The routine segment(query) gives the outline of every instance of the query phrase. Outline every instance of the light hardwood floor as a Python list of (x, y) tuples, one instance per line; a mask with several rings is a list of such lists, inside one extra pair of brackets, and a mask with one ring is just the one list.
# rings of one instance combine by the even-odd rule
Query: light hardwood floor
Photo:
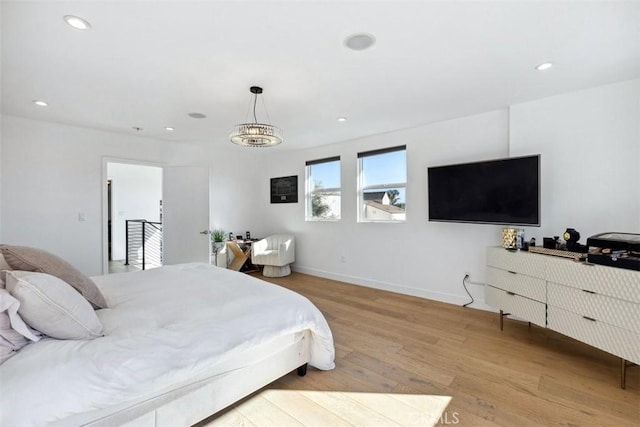
[(452, 397), (443, 417), (436, 425), (455, 424), (461, 426), (640, 426), (640, 368), (636, 366), (627, 369), (627, 389), (619, 388), (619, 359), (611, 355), (548, 330), (506, 318), (503, 332), (499, 331), (498, 314), (348, 284), (296, 273), (284, 278), (265, 279), (305, 295), (324, 313), (333, 331), (336, 348), (336, 370), (320, 371), (310, 368), (305, 377), (298, 377), (294, 372), (269, 385), (265, 389), (310, 390), (436, 395)]

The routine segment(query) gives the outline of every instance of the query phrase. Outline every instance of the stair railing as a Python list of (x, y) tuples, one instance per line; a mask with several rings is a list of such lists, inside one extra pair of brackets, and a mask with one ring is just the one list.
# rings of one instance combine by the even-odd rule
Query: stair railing
[(162, 242), (162, 223), (149, 221), (142, 219), (135, 219), (133, 220), (126, 220), (126, 254), (125, 265), (134, 265), (144, 270), (148, 267), (153, 268), (162, 266), (162, 257), (163, 253)]

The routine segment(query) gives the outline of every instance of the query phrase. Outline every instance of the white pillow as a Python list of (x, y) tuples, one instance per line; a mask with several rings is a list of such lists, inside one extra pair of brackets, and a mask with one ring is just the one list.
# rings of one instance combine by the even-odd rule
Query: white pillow
[(103, 335), (103, 327), (89, 302), (70, 285), (61, 279), (45, 273), (31, 272), (14, 270), (6, 272), (6, 289), (21, 303), (18, 312), (24, 321), (30, 326), (48, 336), (59, 339), (92, 339)]
[(18, 313), (20, 302), (8, 293), (7, 289), (0, 289), (0, 365), (14, 355), (23, 347), (28, 344), (28, 339), (35, 342), (40, 341), (40, 336), (34, 331), (29, 328), (20, 317)]

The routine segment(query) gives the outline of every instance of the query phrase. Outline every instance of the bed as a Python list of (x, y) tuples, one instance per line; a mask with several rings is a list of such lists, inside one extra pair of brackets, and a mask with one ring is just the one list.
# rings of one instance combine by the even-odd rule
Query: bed
[(119, 425), (152, 426), (188, 426), (200, 421), (280, 377), (298, 369), (302, 375), (308, 364), (322, 370), (334, 369), (334, 350), (332, 334), (324, 317), (311, 302), (299, 294), (250, 276), (205, 264), (194, 263), (169, 266), (144, 271), (92, 277), (109, 307), (95, 311), (104, 329), (104, 336), (88, 340), (63, 340), (44, 337), (39, 341), (27, 345), (0, 366), (1, 425), (5, 427), (49, 425), (62, 426), (106, 426)]

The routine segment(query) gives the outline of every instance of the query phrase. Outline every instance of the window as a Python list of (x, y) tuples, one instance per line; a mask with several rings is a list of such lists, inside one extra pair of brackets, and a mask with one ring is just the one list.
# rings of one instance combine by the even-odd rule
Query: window
[(387, 222), (404, 221), (406, 217), (406, 146), (400, 146), (391, 148), (358, 153), (358, 222)]
[(340, 156), (306, 162), (306, 212), (305, 219), (308, 221), (326, 221), (339, 220), (341, 211), (341, 188), (340, 165)]

